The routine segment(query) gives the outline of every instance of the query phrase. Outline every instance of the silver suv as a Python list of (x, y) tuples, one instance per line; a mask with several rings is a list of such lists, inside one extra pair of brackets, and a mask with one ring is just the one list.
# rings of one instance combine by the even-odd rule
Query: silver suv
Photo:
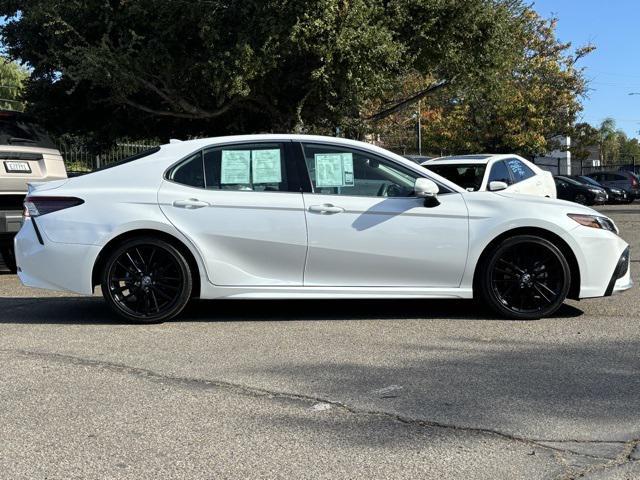
[(27, 192), (27, 183), (66, 179), (67, 175), (62, 156), (46, 133), (22, 113), (11, 111), (0, 111), (0, 251), (8, 268), (15, 271), (15, 260), (13, 252), (13, 238), (21, 226), (24, 198)]

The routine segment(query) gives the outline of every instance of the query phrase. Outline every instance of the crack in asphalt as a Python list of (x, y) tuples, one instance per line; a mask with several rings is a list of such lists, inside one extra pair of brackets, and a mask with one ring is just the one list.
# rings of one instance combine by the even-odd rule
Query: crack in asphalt
[[(125, 374), (155, 382), (190, 388), (209, 389), (216, 388), (254, 397), (283, 398), (299, 401), (328, 404), (355, 415), (367, 415), (381, 417), (408, 425), (445, 429), (493, 436), (539, 448), (543, 450), (553, 452), (556, 460), (566, 471), (558, 480), (571, 480), (585, 474), (638, 461), (632, 458), (634, 449), (640, 444), (640, 439), (607, 441), (603, 440), (557, 439), (536, 439), (511, 434), (488, 428), (461, 426), (414, 418), (384, 411), (359, 409), (338, 401), (311, 395), (272, 390), (224, 381), (166, 375), (147, 369), (107, 361), (57, 353), (32, 351), (21, 349), (0, 349), (0, 353), (17, 355), (29, 358), (38, 358), (79, 366), (100, 368), (110, 371)], [(624, 447), (622, 451), (615, 459), (545, 444), (544, 442), (563, 444), (619, 444)], [(577, 471), (566, 463), (566, 459), (558, 454), (572, 455), (605, 462)]]

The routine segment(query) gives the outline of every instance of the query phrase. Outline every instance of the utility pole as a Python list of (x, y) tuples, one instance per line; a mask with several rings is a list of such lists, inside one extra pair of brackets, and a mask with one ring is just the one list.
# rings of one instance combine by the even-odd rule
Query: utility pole
[(422, 145), (421, 124), (421, 102), (419, 99), (418, 103), (417, 118), (417, 137), (418, 155), (422, 155)]

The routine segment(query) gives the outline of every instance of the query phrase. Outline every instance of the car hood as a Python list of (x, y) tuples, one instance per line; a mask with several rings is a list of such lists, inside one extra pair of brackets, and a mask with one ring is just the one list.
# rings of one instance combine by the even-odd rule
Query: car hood
[(563, 200), (517, 193), (497, 192), (489, 193), (507, 199), (511, 202), (522, 204), (522, 208), (533, 208), (536, 206), (555, 206), (563, 209), (567, 211), (567, 213), (581, 213), (591, 215), (606, 216), (601, 213), (589, 207), (572, 202)]

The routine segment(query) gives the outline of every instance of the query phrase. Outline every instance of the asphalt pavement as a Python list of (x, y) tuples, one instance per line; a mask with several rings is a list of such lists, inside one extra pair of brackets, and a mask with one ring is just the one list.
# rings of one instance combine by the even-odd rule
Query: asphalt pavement
[[(23, 288), (13, 275), (1, 275), (0, 288), (0, 479), (280, 478), (561, 479), (640, 479), (640, 312), (637, 286), (627, 293), (609, 298), (567, 303), (554, 318), (528, 322), (504, 321), (470, 301), (197, 301), (178, 321), (148, 326), (121, 324), (109, 314), (100, 297), (83, 297)], [(602, 207), (614, 219), (632, 248), (632, 258), (640, 257), (640, 205)], [(632, 262), (634, 282), (639, 283), (640, 262)]]

